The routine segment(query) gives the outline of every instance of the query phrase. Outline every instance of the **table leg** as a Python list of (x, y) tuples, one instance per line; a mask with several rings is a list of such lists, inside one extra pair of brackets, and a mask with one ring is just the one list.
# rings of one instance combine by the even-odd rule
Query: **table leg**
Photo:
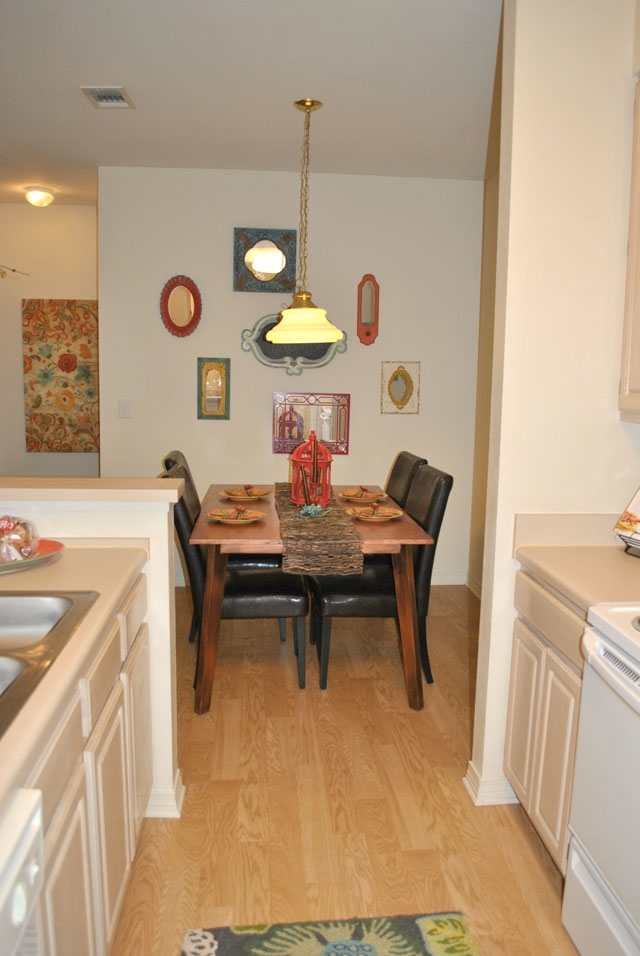
[(423, 705), (422, 674), (420, 664), (418, 641), (418, 634), (412, 547), (404, 544), (400, 551), (392, 554), (392, 562), (396, 594), (406, 690), (409, 704), (412, 709), (421, 710)]
[(209, 711), (216, 660), (222, 610), (222, 606), (228, 555), (221, 553), (219, 545), (208, 546), (205, 590), (200, 633), (195, 698), (195, 712), (200, 715)]

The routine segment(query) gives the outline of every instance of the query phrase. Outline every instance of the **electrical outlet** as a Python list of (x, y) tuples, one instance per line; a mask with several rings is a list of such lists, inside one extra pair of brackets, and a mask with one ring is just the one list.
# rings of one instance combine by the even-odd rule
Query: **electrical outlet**
[(131, 419), (133, 416), (132, 401), (128, 399), (119, 399), (118, 406), (119, 418), (124, 419)]

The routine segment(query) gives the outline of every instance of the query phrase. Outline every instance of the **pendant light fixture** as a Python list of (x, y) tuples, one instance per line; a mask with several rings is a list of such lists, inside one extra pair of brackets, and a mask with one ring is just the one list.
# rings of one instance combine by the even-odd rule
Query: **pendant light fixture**
[(299, 244), (298, 251), (298, 271), (295, 291), (291, 305), (280, 313), (279, 321), (266, 334), (266, 339), (271, 342), (280, 344), (305, 343), (327, 343), (339, 341), (344, 337), (344, 333), (329, 321), (325, 310), (318, 308), (313, 302), (310, 294), (306, 289), (308, 213), (308, 198), (310, 114), (323, 106), (320, 101), (309, 99), (295, 101), (294, 107), (305, 113), (301, 171)]

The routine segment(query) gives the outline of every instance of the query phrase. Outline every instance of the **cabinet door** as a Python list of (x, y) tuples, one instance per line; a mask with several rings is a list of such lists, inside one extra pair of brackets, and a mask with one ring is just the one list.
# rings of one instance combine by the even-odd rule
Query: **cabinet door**
[(527, 812), (529, 808), (534, 768), (535, 739), (539, 708), (540, 675), (544, 656), (544, 645), (520, 620), (516, 620), (514, 626), (505, 747), (505, 774), (518, 798)]
[(581, 678), (551, 650), (547, 648), (545, 656), (535, 758), (536, 773), (530, 811), (531, 820), (541, 836), (556, 864), (564, 875), (566, 867), (569, 836), (568, 824), (574, 767), (581, 682)]
[(88, 784), (90, 831), (96, 893), (96, 918), (98, 929), (98, 955), (109, 954), (131, 867), (130, 830), (130, 799), (128, 781), (124, 688), (122, 681), (117, 681), (86, 747), (84, 755)]
[(85, 956), (96, 956), (96, 939), (90, 853), (86, 777), (84, 765), (80, 764), (73, 776), (45, 838), (45, 879), (42, 900), (42, 914), (45, 956), (66, 956), (73, 953), (81, 953)]
[(151, 704), (149, 638), (148, 628), (146, 624), (141, 628), (121, 674), (125, 689), (130, 786), (132, 802), (131, 823), (131, 852), (133, 856), (151, 791), (152, 783), (152, 763)]

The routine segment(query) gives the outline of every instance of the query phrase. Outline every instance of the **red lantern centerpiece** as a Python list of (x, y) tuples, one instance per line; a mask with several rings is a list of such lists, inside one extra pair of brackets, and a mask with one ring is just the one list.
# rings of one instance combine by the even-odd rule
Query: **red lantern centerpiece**
[(292, 469), (291, 478), (291, 502), (298, 505), (318, 504), (326, 507), (331, 499), (331, 485), (330, 478), (332, 457), (327, 448), (318, 441), (315, 432), (311, 430), (309, 440), (300, 444), (290, 456)]

